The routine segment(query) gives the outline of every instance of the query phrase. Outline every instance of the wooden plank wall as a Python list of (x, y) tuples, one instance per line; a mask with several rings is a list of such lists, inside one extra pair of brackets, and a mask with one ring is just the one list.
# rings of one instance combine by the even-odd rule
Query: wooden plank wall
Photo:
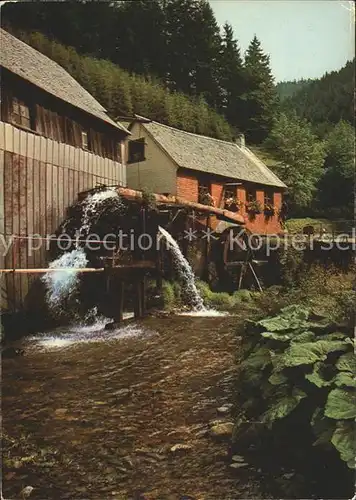
[[(7, 123), (0, 122), (0, 268), (10, 268), (17, 267), (26, 268), (47, 266), (45, 246), (31, 254), (28, 250), (28, 240), (23, 240), (13, 244), (7, 253), (5, 245), (10, 245), (12, 235), (36, 235), (44, 236), (53, 234), (66, 215), (67, 208), (76, 200), (78, 192), (92, 188), (99, 184), (126, 186), (126, 169), (124, 165), (80, 149), (20, 130)], [(14, 311), (22, 308), (30, 285), (39, 276), (14, 274), (0, 280), (0, 309)]]

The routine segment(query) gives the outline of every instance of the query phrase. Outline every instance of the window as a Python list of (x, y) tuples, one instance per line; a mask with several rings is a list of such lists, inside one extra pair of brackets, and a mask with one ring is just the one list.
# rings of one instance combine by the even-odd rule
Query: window
[(232, 199), (237, 199), (237, 187), (232, 186), (228, 186), (224, 191), (224, 198), (227, 199), (234, 198)]
[(212, 206), (213, 205), (214, 201), (211, 195), (211, 185), (210, 180), (203, 176), (198, 180), (198, 203), (199, 203)]
[(135, 163), (140, 162), (145, 160), (145, 142), (144, 138), (139, 138), (141, 139), (133, 140), (129, 141), (128, 146), (128, 163)]
[(249, 202), (255, 201), (257, 198), (256, 193), (256, 189), (251, 188), (247, 188), (246, 191), (246, 201)]
[(90, 149), (89, 148), (88, 145), (88, 136), (87, 132), (83, 131), (81, 132), (82, 144), (82, 148), (86, 150)]
[(30, 112), (29, 107), (25, 103), (25, 102), (13, 96), (11, 103), (11, 112), (10, 114), (12, 123), (19, 125), (26, 128), (31, 129), (31, 125)]
[(224, 208), (229, 210), (232, 211), (236, 211), (238, 207), (237, 186), (226, 186), (224, 189), (224, 201), (223, 199), (224, 204)]
[(273, 205), (274, 203), (274, 195), (273, 190), (267, 189), (264, 192), (264, 204), (267, 205)]

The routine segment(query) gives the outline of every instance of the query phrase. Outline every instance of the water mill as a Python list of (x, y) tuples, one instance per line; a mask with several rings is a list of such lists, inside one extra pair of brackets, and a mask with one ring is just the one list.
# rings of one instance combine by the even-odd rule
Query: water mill
[(216, 2), (208, 0), (140, 0), (112, 2), (1, 2), (0, 52), (1, 90), (0, 145), (0, 316), (2, 472), (1, 497), (8, 500), (133, 500), (350, 499), (354, 494), (356, 392), (355, 329), (354, 124), (352, 111), (354, 94), (354, 60), (338, 66), (350, 56), (343, 34), (350, 32), (351, 7), (321, 0), (315, 8), (311, 2)]

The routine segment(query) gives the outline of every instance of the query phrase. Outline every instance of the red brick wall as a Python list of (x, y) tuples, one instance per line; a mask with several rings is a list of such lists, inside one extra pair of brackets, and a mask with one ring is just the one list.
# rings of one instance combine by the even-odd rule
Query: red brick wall
[[(259, 234), (277, 234), (283, 232), (281, 224), (279, 220), (278, 211), (280, 210), (282, 203), (282, 192), (275, 192), (274, 195), (273, 203), (276, 208), (276, 213), (271, 217), (266, 217), (264, 213), (259, 214), (254, 217), (250, 217), (246, 212), (245, 207), (241, 208), (241, 214), (245, 217), (246, 226), (250, 231)], [(264, 205), (264, 191), (260, 190), (257, 190), (256, 195), (257, 200), (258, 200), (263, 208)], [(245, 201), (246, 195), (241, 192), (245, 191), (242, 187), (239, 191), (239, 198), (241, 201)]]
[(211, 187), (211, 194), (215, 202), (215, 206), (219, 208), (221, 207), (222, 197), (223, 185), (221, 182), (220, 184), (217, 182), (212, 182)]
[(198, 179), (192, 175), (188, 175), (183, 172), (178, 172), (177, 177), (177, 196), (185, 199), (189, 201), (198, 202)]
[[(282, 192), (275, 192), (273, 202), (276, 209), (276, 214), (271, 217), (266, 217), (264, 213), (256, 215), (253, 219), (246, 212), (245, 206), (246, 198), (246, 189), (241, 185), (238, 189), (238, 199), (244, 204), (240, 209), (240, 214), (244, 217), (247, 229), (258, 234), (277, 234), (282, 232), (282, 228), (278, 216), (278, 212), (282, 204)], [(178, 171), (177, 178), (177, 195), (189, 201), (198, 202), (198, 180), (196, 175), (187, 173), (183, 171)], [(220, 208), (221, 199), (223, 188), (223, 182), (212, 178), (211, 189), (211, 194), (215, 201), (215, 206)], [(256, 196), (262, 207), (264, 206), (264, 191), (260, 189), (256, 191)], [(219, 221), (215, 217), (211, 217), (211, 226), (214, 228)]]

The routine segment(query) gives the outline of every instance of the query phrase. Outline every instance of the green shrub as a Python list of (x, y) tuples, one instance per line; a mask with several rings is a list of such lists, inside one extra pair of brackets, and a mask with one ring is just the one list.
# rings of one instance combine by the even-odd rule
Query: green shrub
[(249, 322), (247, 328), (249, 341), (241, 367), (239, 386), (240, 402), (242, 410), (236, 425), (235, 439), (240, 439), (252, 424), (248, 421), (258, 421), (263, 424), (258, 426), (259, 431), (271, 429), (276, 433), (281, 430), (281, 421), (290, 429), (289, 435), (293, 436), (293, 416), (299, 423), (308, 421), (315, 436), (314, 446), (335, 447), (341, 458), (350, 468), (354, 467), (355, 448), (354, 431), (354, 419), (356, 415), (356, 382), (354, 376), (356, 369), (356, 363), (353, 351), (352, 329), (348, 332), (334, 324), (326, 317), (313, 315), (310, 309), (297, 305), (292, 305), (282, 309), (278, 315), (255, 322)]
[(208, 305), (207, 302), (210, 300), (213, 293), (210, 288), (208, 283), (205, 282), (200, 280), (197, 280), (196, 283), (197, 288), (205, 304)]
[(173, 291), (174, 295), (175, 301), (177, 304), (177, 305), (181, 305), (182, 299), (182, 289), (180, 283), (179, 283), (176, 281), (175, 280), (172, 284)]
[(156, 198), (154, 193), (145, 188), (142, 191), (142, 195), (141, 202), (144, 207), (147, 208), (152, 209), (150, 210), (156, 209), (157, 205), (157, 203)]
[(163, 303), (162, 305), (165, 310), (172, 310), (175, 305), (175, 298), (174, 289), (172, 283), (168, 281), (163, 281), (162, 286), (162, 299)]
[(218, 310), (228, 310), (232, 308), (234, 304), (233, 297), (229, 295), (230, 294), (224, 292), (218, 293), (212, 292), (210, 297), (209, 300), (209, 306)]
[(221, 311), (225, 311), (230, 310), (234, 307), (235, 303), (233, 296), (232, 296), (225, 292), (213, 292), (207, 283), (203, 281), (197, 281), (197, 287), (206, 307), (216, 309)]
[(303, 218), (298, 218), (294, 219), (288, 219), (285, 223), (286, 230), (291, 234), (295, 234), (299, 233), (302, 234), (304, 226), (313, 226), (315, 233), (319, 233), (323, 227), (327, 232), (332, 232), (334, 226), (333, 222), (327, 219)]
[(252, 292), (251, 292), (247, 290), (239, 290), (233, 293), (233, 299), (235, 303), (244, 302), (249, 302), (254, 299), (253, 298)]

